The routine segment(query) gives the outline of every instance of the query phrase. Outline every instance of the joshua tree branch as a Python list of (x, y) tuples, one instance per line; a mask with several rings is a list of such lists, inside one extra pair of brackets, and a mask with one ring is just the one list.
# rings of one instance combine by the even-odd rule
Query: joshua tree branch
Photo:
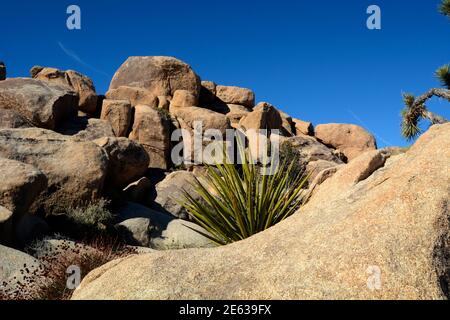
[(450, 102), (450, 90), (438, 88), (433, 88), (426, 93), (416, 98), (411, 108), (415, 108), (425, 104), (426, 101), (434, 96), (435, 96), (446, 99)]

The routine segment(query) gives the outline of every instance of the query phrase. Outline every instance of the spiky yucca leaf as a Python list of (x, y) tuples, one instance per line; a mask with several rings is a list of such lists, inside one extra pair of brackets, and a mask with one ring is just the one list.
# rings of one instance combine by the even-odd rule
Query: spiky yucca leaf
[(440, 6), (440, 11), (442, 14), (447, 16), (450, 17), (450, 0), (443, 0)]
[[(214, 166), (207, 166), (208, 175), (202, 183), (196, 178), (195, 189), (200, 196), (201, 200), (196, 200), (186, 192), (184, 193), (185, 199), (183, 205), (193, 218), (196, 223), (204, 228), (209, 233), (204, 235), (217, 244), (223, 245), (242, 240), (267, 229), (285, 219), (298, 210), (302, 202), (302, 191), (308, 177), (298, 174), (294, 174), (294, 163), (284, 162), (280, 164), (273, 162), (271, 167), (263, 169), (254, 163), (248, 151), (243, 148), (241, 143), (237, 143), (242, 160), (241, 171), (230, 161)], [(274, 175), (268, 175), (269, 171)]]
[(447, 64), (438, 69), (435, 73), (437, 78), (439, 79), (443, 86), (450, 90), (450, 64)]

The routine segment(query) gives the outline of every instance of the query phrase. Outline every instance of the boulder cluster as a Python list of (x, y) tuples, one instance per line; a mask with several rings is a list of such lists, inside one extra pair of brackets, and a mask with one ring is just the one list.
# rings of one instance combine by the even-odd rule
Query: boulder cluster
[[(202, 81), (189, 65), (173, 57), (129, 57), (117, 71), (105, 96), (98, 95), (91, 79), (75, 71), (36, 66), (31, 68), (31, 78), (7, 78), (4, 64), (0, 63), (0, 204), (0, 244), (21, 250), (36, 239), (66, 230), (64, 215), (67, 208), (82, 208), (102, 199), (110, 200), (116, 228), (127, 244), (161, 250), (185, 248), (201, 248), (213, 246), (208, 239), (193, 230), (203, 231), (191, 219), (179, 202), (184, 191), (197, 198), (191, 183), (206, 174), (202, 162), (179, 167), (172, 162), (171, 153), (174, 147), (171, 136), (175, 129), (182, 129), (194, 136), (196, 121), (202, 121), (202, 132), (212, 129), (219, 130), (224, 136), (227, 130), (238, 130), (245, 133), (251, 130), (277, 130), (276, 138), (299, 154), (299, 163), (310, 175), (310, 188), (313, 198), (324, 183), (369, 152), (379, 152), (374, 137), (362, 127), (350, 124), (322, 124), (315, 126), (310, 122), (294, 118), (267, 102), (258, 102), (254, 92), (250, 89), (217, 84), (211, 81)], [(184, 137), (184, 156), (197, 152), (190, 141)], [(369, 177), (373, 171), (360, 174)], [(5, 276), (0, 271), (0, 283)], [(380, 167), (376, 161), (370, 165)]]

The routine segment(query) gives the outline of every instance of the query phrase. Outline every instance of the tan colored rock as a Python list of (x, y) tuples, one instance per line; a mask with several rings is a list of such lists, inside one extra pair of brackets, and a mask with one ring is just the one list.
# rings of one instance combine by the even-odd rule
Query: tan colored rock
[[(217, 136), (224, 140), (227, 129), (231, 129), (230, 121), (225, 115), (206, 109), (195, 107), (189, 107), (185, 108), (177, 107), (171, 107), (170, 112), (178, 121), (181, 129), (183, 129), (183, 154), (185, 162), (198, 162), (202, 163), (203, 159), (203, 147), (207, 147), (211, 141), (204, 135), (206, 132), (211, 133), (210, 130), (214, 130)], [(201, 143), (195, 143), (195, 132), (203, 137)]]
[(8, 209), (3, 207), (4, 206), (0, 206), (0, 246), (1, 244), (8, 245), (13, 245), (13, 229), (14, 231), (13, 222), (13, 213), (9, 210)]
[(22, 128), (31, 127), (34, 126), (30, 123), (23, 117), (18, 113), (13, 110), (3, 109), (0, 108), (0, 129), (5, 129)]
[(132, 111), (131, 104), (126, 100), (115, 100), (105, 99), (103, 102), (101, 117), (101, 119), (108, 121), (111, 125), (114, 133), (116, 137), (124, 137), (128, 136), (128, 132), (131, 125), (132, 117)]
[(36, 199), (47, 187), (47, 178), (41, 171), (30, 165), (20, 162), (3, 158), (0, 158), (0, 205), (8, 209), (14, 214), (16, 219), (18, 219), (27, 213), (30, 207)]
[(293, 150), (299, 155), (301, 164), (306, 165), (311, 162), (319, 160), (323, 160), (336, 163), (337, 164), (343, 163), (334, 155), (332, 151), (324, 145), (319, 142), (313, 137), (302, 135), (304, 136), (291, 137), (287, 141)]
[(53, 130), (66, 119), (75, 114), (78, 102), (77, 94), (68, 90), (66, 87), (56, 86), (43, 81), (25, 78), (10, 78), (0, 82), (0, 108), (14, 111), (30, 124), (39, 127)]
[(100, 119), (92, 118), (88, 116), (80, 115), (69, 120), (63, 123), (63, 125), (56, 131), (59, 133), (69, 137), (74, 141), (91, 141), (105, 137), (115, 137), (113, 129), (111, 125), (108, 121)]
[(282, 132), (284, 136), (290, 137), (295, 136), (295, 126), (292, 117), (280, 110), (278, 110), (280, 114), (282, 121)]
[(170, 150), (171, 146), (170, 135), (170, 120), (158, 110), (146, 105), (139, 105), (135, 107), (135, 117), (132, 131), (129, 136), (130, 139), (138, 142), (142, 145), (149, 155), (150, 161), (149, 167), (167, 170), (170, 166)]
[(317, 126), (315, 129), (315, 134), (316, 138), (323, 142), (323, 143), (343, 152), (349, 161), (350, 161), (357, 157), (361, 154), (369, 150), (375, 150), (377, 147), (375, 139), (372, 135), (363, 128), (359, 126), (350, 124), (323, 124)]
[(158, 107), (158, 97), (150, 91), (139, 87), (121, 86), (115, 89), (111, 89), (106, 93), (106, 97), (111, 100), (127, 100), (133, 106), (142, 104), (147, 105), (153, 107)]
[(169, 111), (170, 105), (170, 97), (164, 96), (158, 96), (158, 109), (163, 109), (161, 110)]
[(79, 110), (92, 114), (96, 113), (97, 103), (97, 94), (92, 80), (86, 76), (72, 70), (63, 71), (53, 68), (34, 67), (30, 72), (33, 78), (36, 79), (46, 81), (57, 85), (64, 86), (78, 93), (79, 97), (79, 104), (78, 106)]
[(63, 206), (76, 206), (83, 205), (100, 197), (103, 189), (103, 183), (106, 175), (108, 160), (106, 153), (98, 146), (91, 142), (77, 142), (66, 136), (61, 135), (51, 131), (35, 128), (9, 129), (0, 130), (0, 157), (23, 162), (35, 167), (47, 176), (48, 182), (48, 187), (44, 194), (36, 201), (35, 205), (40, 204), (47, 214), (52, 214), (53, 210)]
[[(309, 162), (306, 166), (306, 172), (309, 176), (309, 181), (313, 181), (319, 174), (325, 170), (338, 166), (339, 164), (333, 161), (330, 161), (319, 159), (314, 161)], [(321, 183), (323, 182), (322, 180)]]
[(195, 73), (189, 65), (173, 57), (149, 56), (145, 57), (129, 57), (116, 72), (110, 85), (110, 89), (116, 89), (121, 86), (125, 86), (136, 87), (149, 90), (154, 96), (172, 96), (178, 90), (188, 90), (198, 98), (201, 86), (199, 77)]
[(252, 109), (255, 105), (255, 96), (253, 92), (249, 89), (231, 86), (226, 86), (218, 85), (216, 88), (216, 97), (227, 104), (234, 104), (243, 105)]
[(311, 122), (308, 122), (297, 119), (293, 118), (295, 119), (292, 119), (295, 129), (296, 134), (299, 135), (308, 135), (313, 136), (314, 134), (314, 128)]
[(250, 113), (250, 111), (247, 107), (239, 105), (230, 104), (226, 106), (229, 108), (229, 112), (226, 114), (227, 118), (230, 120), (231, 125), (234, 129), (239, 127), (239, 123), (242, 118), (246, 116)]
[(135, 141), (130, 140), (126, 138), (110, 138), (106, 137), (93, 141), (108, 153), (109, 162), (106, 179), (106, 186), (122, 189), (132, 182), (144, 176), (148, 168), (150, 160), (145, 148)]
[[(325, 181), (311, 199), (298, 213), (276, 226), (249, 239), (227, 246), (211, 249), (195, 249), (176, 252), (161, 252), (128, 258), (108, 264), (90, 273), (73, 295), (73, 299), (334, 299), (448, 299), (448, 265), (450, 224), (448, 220), (450, 192), (450, 123), (433, 127), (424, 134), (409, 151), (383, 163), (381, 151), (370, 151), (343, 167), (331, 178)], [(229, 272), (231, 261), (233, 272)]]
[(198, 105), (198, 101), (197, 97), (187, 90), (176, 90), (174, 94), (170, 104), (171, 107), (189, 107), (196, 106)]
[(195, 191), (193, 186), (196, 182), (194, 173), (186, 171), (177, 171), (170, 174), (162, 181), (156, 185), (156, 190), (157, 196), (155, 200), (155, 209), (159, 211), (165, 212), (178, 218), (186, 220), (191, 219), (188, 213), (185, 209), (179, 202), (184, 201), (184, 190), (197, 201), (201, 199)]
[(272, 105), (265, 102), (261, 102), (255, 107), (252, 112), (245, 117), (241, 119), (239, 125), (246, 130), (258, 130), (271, 129), (282, 130), (283, 121), (280, 114), (276, 108)]

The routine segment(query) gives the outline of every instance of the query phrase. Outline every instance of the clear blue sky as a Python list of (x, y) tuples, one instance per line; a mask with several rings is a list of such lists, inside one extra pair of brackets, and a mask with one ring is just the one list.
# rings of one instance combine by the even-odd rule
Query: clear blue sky
[[(33, 65), (49, 66), (80, 71), (93, 79), (99, 93), (105, 92), (115, 71), (129, 55), (168, 55), (177, 57), (189, 63), (203, 80), (212, 80), (221, 84), (249, 87), (255, 91), (258, 101), (268, 101), (295, 117), (311, 121), (315, 124), (332, 122), (353, 123), (363, 125), (376, 135), (379, 145), (407, 145), (399, 133), (400, 111), (402, 107), (401, 91), (409, 91), (418, 94), (438, 84), (432, 75), (436, 68), (450, 61), (450, 20), (437, 13), (438, 0), (375, 0), (269, 1), (243, 0), (211, 1), (115, 0), (31, 1), (2, 1), (0, 13), (0, 57), (7, 65), (9, 76), (26, 76)], [(78, 4), (82, 11), (82, 31), (69, 31), (66, 27), (66, 7), (71, 4)], [(366, 28), (366, 8), (373, 3), (382, 8), (382, 31), (371, 31)], [(436, 99), (429, 107), (450, 119), (450, 108), (448, 103)]]

